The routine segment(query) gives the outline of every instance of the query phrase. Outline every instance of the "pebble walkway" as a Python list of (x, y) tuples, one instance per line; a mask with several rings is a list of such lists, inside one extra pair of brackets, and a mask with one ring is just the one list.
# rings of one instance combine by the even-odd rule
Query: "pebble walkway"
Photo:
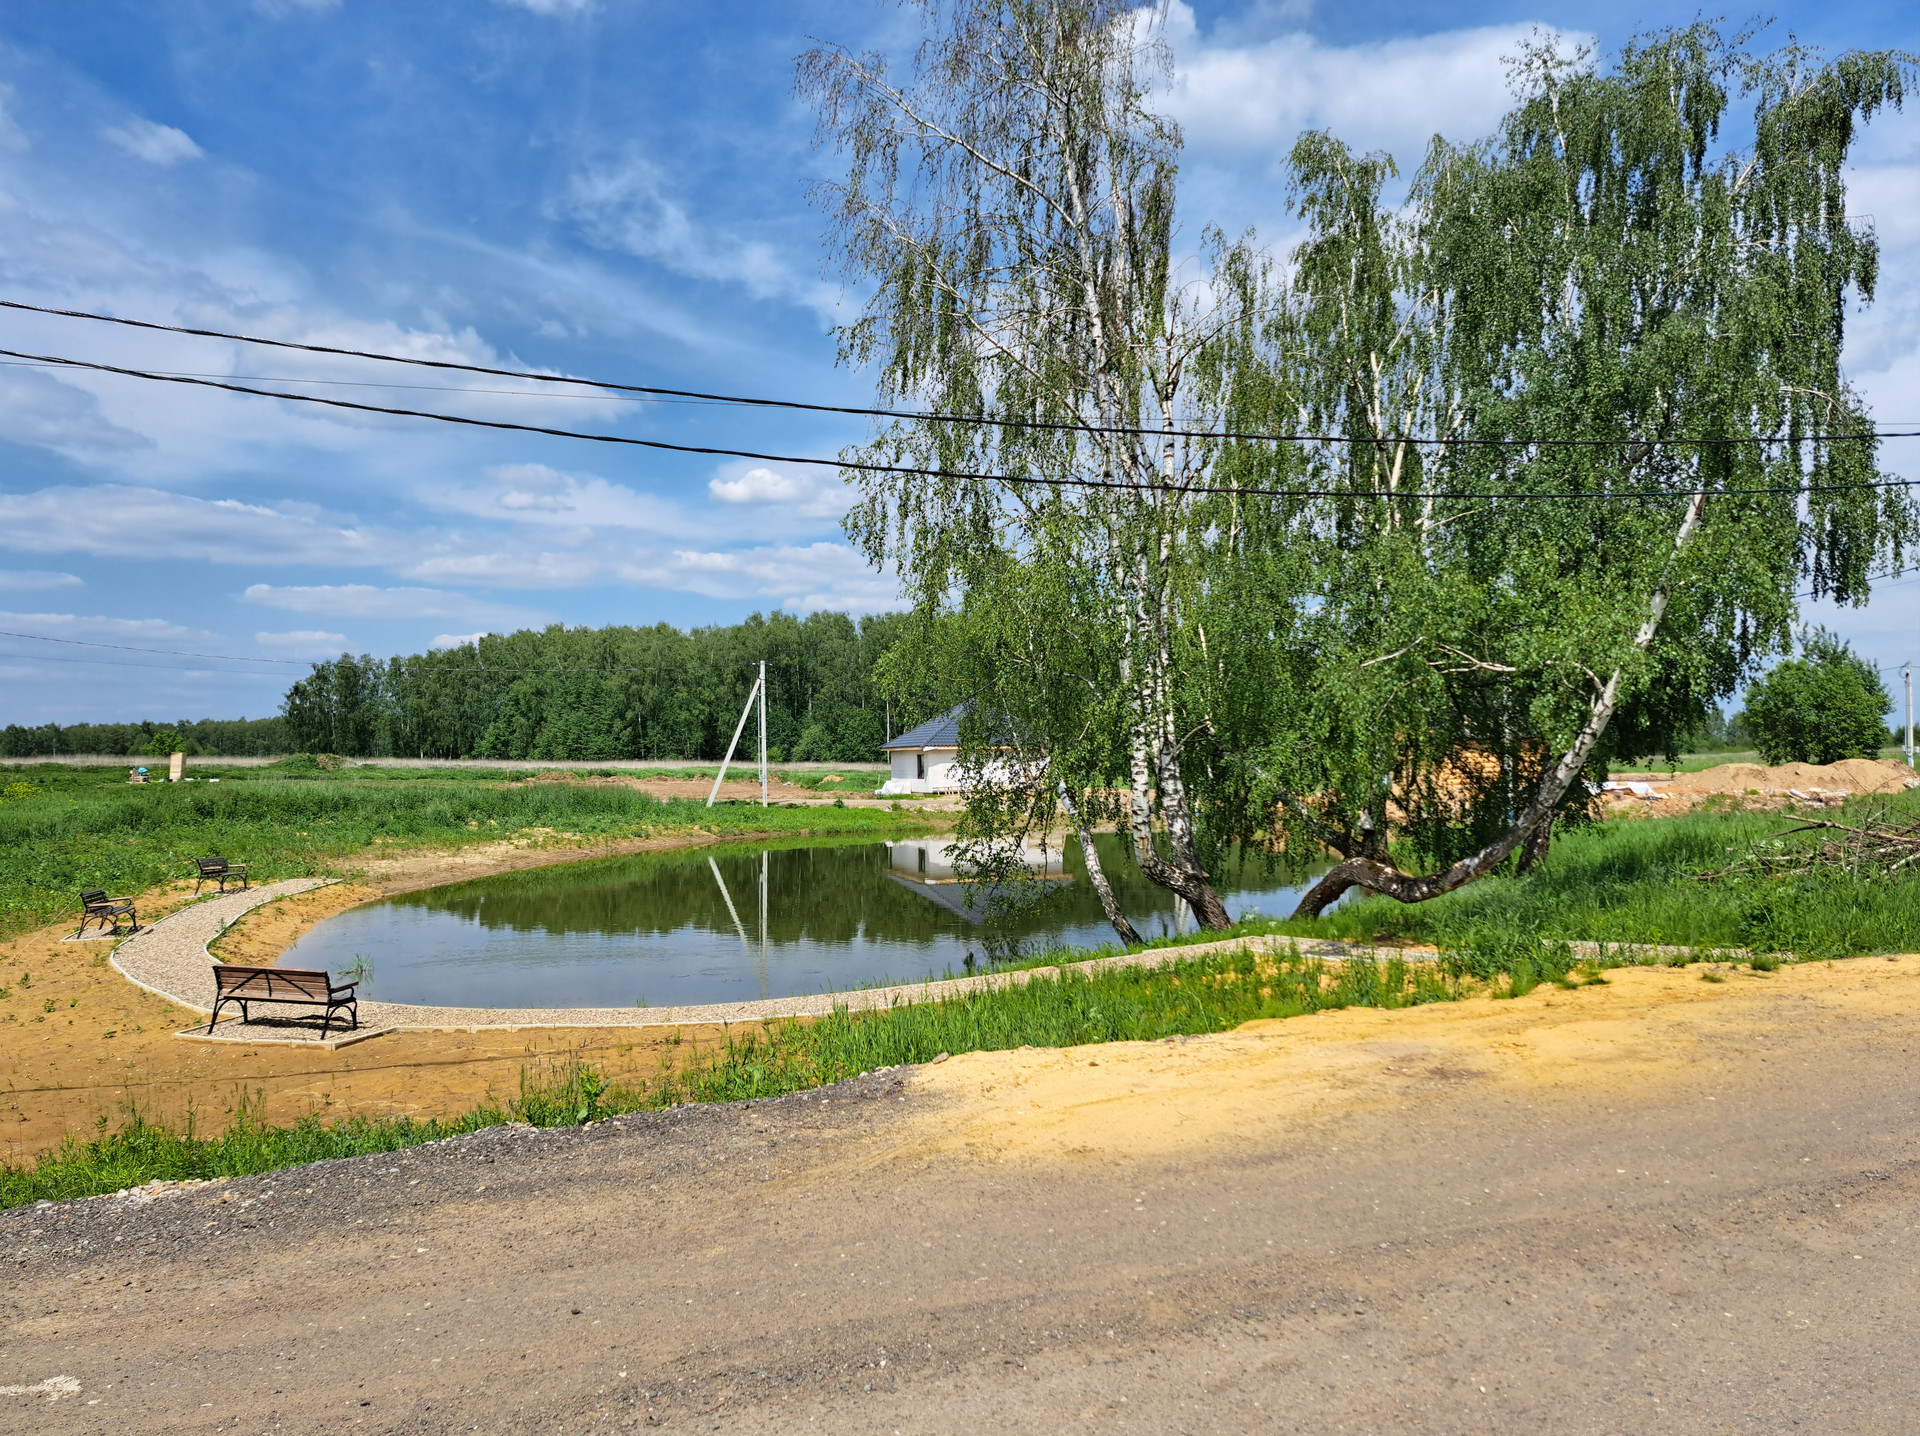
[[(858, 1012), (1021, 985), (1040, 977), (1056, 977), (1062, 969), (1050, 966), (935, 981), (743, 1002), (656, 1008), (472, 1008), (364, 1001), (360, 1005), (361, 1029), (446, 1029), (463, 1030), (580, 1027), (631, 1027), (748, 1022), (783, 1016), (825, 1016), (838, 1007)], [(207, 945), (244, 913), (270, 901), (325, 885), (329, 879), (288, 879), (198, 902), (156, 922), (118, 944), (111, 962), (128, 979), (191, 1011), (210, 1012), (212, 958)], [(1293, 944), (1303, 955), (1336, 960), (1361, 955), (1430, 962), (1438, 956), (1432, 948), (1380, 949), (1315, 939), (1254, 937), (1125, 953), (1072, 965), (1080, 972), (1155, 966), (1231, 950), (1274, 951)], [(1622, 945), (1574, 943), (1574, 950), (1584, 957)], [(1660, 957), (1687, 951), (1662, 947)]]

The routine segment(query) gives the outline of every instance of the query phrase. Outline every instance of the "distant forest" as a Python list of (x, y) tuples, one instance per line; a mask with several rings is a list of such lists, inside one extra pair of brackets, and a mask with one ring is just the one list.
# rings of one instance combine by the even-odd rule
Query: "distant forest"
[[(483, 637), (473, 644), (387, 659), (346, 655), (316, 665), (284, 695), (282, 716), (259, 720), (19, 726), (0, 731), (0, 757), (156, 753), (175, 740), (191, 755), (252, 756), (306, 751), (358, 756), (606, 761), (620, 759), (717, 759), (723, 755), (762, 659), (768, 663), (768, 750), (777, 761), (876, 761), (885, 737), (932, 715), (887, 704), (875, 671), (909, 622), (904, 615), (852, 616), (820, 611), (803, 619), (780, 613), (688, 632), (671, 627), (550, 628)], [(743, 754), (758, 737), (753, 723), (742, 737)]]
[(170, 724), (153, 722), (23, 726), (15, 724), (0, 730), (0, 757), (49, 757), (75, 755), (163, 756), (172, 751), (230, 757), (279, 755), (292, 751), (286, 719), (279, 716), (257, 719), (180, 721)]
[[(875, 672), (909, 622), (904, 615), (852, 616), (819, 611), (802, 620), (786, 614), (755, 615), (741, 624), (683, 631), (670, 626), (527, 630), (446, 649), (383, 660), (342, 655), (294, 684), (283, 703), (289, 741), (299, 750), (347, 755), (600, 761), (619, 759), (717, 759), (723, 755), (762, 659), (768, 663), (768, 751), (779, 761), (875, 761), (891, 717), (894, 732), (929, 715), (889, 710)], [(751, 723), (742, 752), (758, 734)]]

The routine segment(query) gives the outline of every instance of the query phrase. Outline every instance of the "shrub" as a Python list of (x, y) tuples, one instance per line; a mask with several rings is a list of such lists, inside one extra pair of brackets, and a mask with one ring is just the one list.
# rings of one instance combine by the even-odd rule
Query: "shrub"
[(1785, 660), (1748, 689), (1745, 717), (1763, 759), (1770, 764), (1790, 762), (1831, 763), (1852, 757), (1876, 757), (1886, 737), (1885, 716), (1893, 704), (1876, 670), (1825, 629), (1816, 629), (1802, 639), (1802, 657)]

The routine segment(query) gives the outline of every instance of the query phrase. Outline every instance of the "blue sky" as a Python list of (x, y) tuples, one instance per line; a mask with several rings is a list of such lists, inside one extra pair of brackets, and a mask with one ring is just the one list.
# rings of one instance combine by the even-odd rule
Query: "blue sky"
[[(94, 0), (0, 11), (0, 297), (289, 339), (672, 386), (865, 403), (871, 379), (836, 367), (829, 327), (846, 313), (805, 192), (832, 162), (810, 148), (811, 119), (791, 96), (791, 59), (815, 37), (895, 50), (913, 42), (912, 13), (863, 3), (674, 5), (661, 0)], [(0, 723), (266, 714), (305, 660), (346, 650), (388, 654), (527, 623), (729, 622), (757, 609), (885, 608), (895, 589), (847, 548), (837, 525), (844, 502), (832, 472), (675, 456), (347, 414), (124, 379), (0, 366), (0, 630), (293, 663), (209, 663), (0, 638)], [(1186, 215), (1287, 238), (1276, 160), (1307, 124), (1414, 159), (1431, 133), (1477, 137), (1505, 108), (1501, 57), (1536, 23), (1613, 46), (1636, 29), (1693, 18), (1691, 8), (1549, 4), (1262, 3), (1175, 5), (1168, 20), (1180, 70), (1169, 103), (1188, 133)], [(1870, 131), (1854, 179), (1855, 209), (1874, 216), (1887, 253), (1880, 303), (1854, 321), (1848, 365), (1884, 421), (1920, 421), (1920, 102)], [(566, 396), (329, 389), (315, 391), (730, 448), (826, 454), (862, 434), (860, 421)], [(0, 347), (195, 372), (352, 381), (375, 377), (369, 366), (0, 312)], [(1775, 29), (1826, 47), (1920, 47), (1920, 16), (1907, 4), (1783, 8)], [(1883, 664), (1920, 656), (1911, 621), (1920, 581), (1905, 581), (1856, 613), (1809, 609)], [(1905, 473), (1920, 467), (1920, 442), (1886, 454)]]

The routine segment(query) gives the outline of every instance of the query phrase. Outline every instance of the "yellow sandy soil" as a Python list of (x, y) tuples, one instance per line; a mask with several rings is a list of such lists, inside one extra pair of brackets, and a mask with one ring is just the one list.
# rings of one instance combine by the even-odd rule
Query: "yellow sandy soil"
[[(196, 1022), (196, 1015), (128, 982), (108, 965), (109, 942), (62, 943), (71, 926), (62, 924), (0, 945), (0, 1160), (18, 1162), (57, 1143), (68, 1132), (92, 1132), (101, 1117), (116, 1127), (132, 1103), (156, 1118), (178, 1123), (192, 1108), (203, 1132), (222, 1130), (243, 1093), (272, 1121), (287, 1122), (316, 1109), (331, 1117), (355, 1113), (448, 1116), (516, 1091), (522, 1067), (582, 1059), (617, 1081), (637, 1082), (656, 1075), (664, 1059), (677, 1064), (719, 1037), (715, 1029), (565, 1029), (513, 1032), (397, 1032), (332, 1052), (306, 1047), (196, 1042), (172, 1035)], [(276, 914), (240, 944), (247, 957), (261, 954), (312, 917), (310, 911)], [(186, 895), (178, 888), (141, 899), (142, 919), (160, 917)]]
[[(1802, 805), (1810, 798), (1816, 806), (1839, 803), (1852, 796), (1889, 795), (1905, 791), (1916, 777), (1903, 763), (1886, 759), (1850, 759), (1827, 765), (1792, 763), (1771, 767), (1755, 763), (1727, 763), (1692, 773), (1620, 773), (1620, 780), (1639, 779), (1650, 783), (1660, 797), (1656, 801), (1613, 792), (1602, 796), (1598, 803), (1605, 816), (1671, 816), (1715, 799), (1725, 805), (1769, 810)], [(1795, 799), (1795, 790), (1807, 797)]]
[(1100, 1160), (1116, 1156), (1164, 1156), (1202, 1147), (1272, 1141), (1281, 1130), (1339, 1111), (1405, 1103), (1414, 1090), (1438, 1083), (1485, 1081), (1515, 1088), (1646, 1090), (1657, 1084), (1696, 1082), (1704, 1087), (1703, 1100), (1738, 1100), (1738, 1092), (1714, 1094), (1715, 1048), (1792, 1031), (1799, 1036), (1860, 1021), (1893, 1021), (1920, 1035), (1920, 955), (1799, 965), (1762, 975), (1734, 966), (1618, 969), (1607, 972), (1608, 985), (1566, 990), (1547, 985), (1518, 1000), (1479, 999), (1389, 1011), (1360, 1008), (1248, 1024), (1230, 1033), (1160, 1042), (963, 1054), (921, 1071), (915, 1083), (953, 1097), (928, 1124), (927, 1150), (964, 1150), (986, 1159)]

